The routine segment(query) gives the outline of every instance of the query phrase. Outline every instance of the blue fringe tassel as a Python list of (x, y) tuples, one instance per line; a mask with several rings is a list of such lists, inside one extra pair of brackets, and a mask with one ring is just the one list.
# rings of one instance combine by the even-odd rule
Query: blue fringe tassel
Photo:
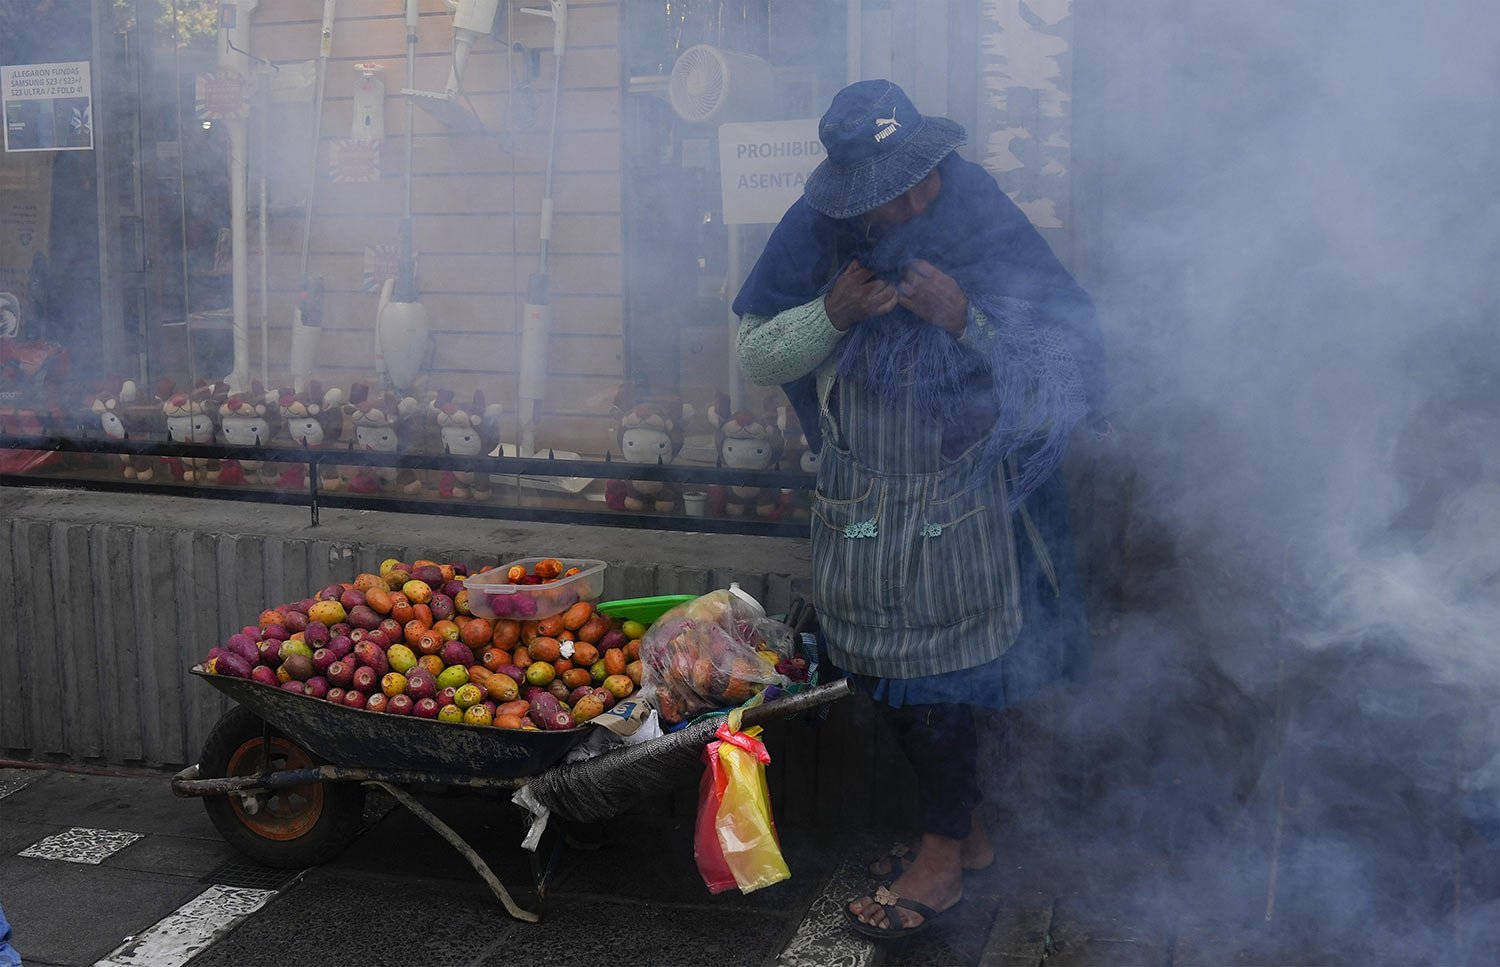
[(937, 422), (951, 423), (987, 367), (996, 418), (972, 467), (976, 479), (990, 475), (1011, 455), (1019, 460), (1017, 475), (1010, 483), (1009, 506), (1012, 512), (1057, 469), (1063, 459), (1070, 434), (1086, 411), (1084, 388), (1078, 368), (1060, 332), (1043, 325), (1030, 303), (1012, 297), (975, 295), (972, 306), (990, 321), (993, 337), (971, 342), (983, 355), (976, 354), (947, 333), (901, 309), (857, 324), (844, 339), (838, 373), (840, 378), (863, 380), (889, 402), (896, 402), (907, 383), (914, 383), (914, 402), (919, 414)]

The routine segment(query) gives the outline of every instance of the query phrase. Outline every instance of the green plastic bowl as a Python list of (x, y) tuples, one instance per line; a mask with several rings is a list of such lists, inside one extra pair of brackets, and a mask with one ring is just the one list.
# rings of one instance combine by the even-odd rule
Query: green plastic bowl
[(649, 626), (674, 607), (695, 599), (698, 595), (680, 594), (628, 599), (599, 603), (596, 609), (610, 616), (628, 620), (633, 620)]

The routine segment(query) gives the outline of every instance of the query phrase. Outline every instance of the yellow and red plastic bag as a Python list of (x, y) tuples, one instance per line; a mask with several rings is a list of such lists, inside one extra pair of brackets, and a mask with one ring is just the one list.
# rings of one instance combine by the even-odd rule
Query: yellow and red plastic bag
[(780, 851), (764, 772), (771, 757), (758, 737), (759, 727), (737, 732), (727, 721), (717, 729), (718, 740), (705, 747), (706, 768), (700, 787), (699, 807), (695, 832), (695, 857), (706, 885), (713, 894), (736, 886), (745, 894), (787, 879), (791, 874)]

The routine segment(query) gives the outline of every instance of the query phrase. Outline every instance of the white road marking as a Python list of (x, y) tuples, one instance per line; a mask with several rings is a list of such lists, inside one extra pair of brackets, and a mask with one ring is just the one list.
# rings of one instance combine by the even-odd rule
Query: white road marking
[(95, 963), (94, 967), (180, 967), (226, 934), (241, 921), (264, 906), (279, 891), (242, 888), (215, 884), (140, 934), (127, 940), (104, 958)]
[(40, 777), (41, 773), (35, 770), (10, 770), (0, 770), (0, 800), (24, 788)]
[(132, 832), (83, 827), (74, 827), (44, 838), (21, 852), (19, 856), (95, 865), (141, 838), (143, 834)]
[(874, 961), (875, 943), (849, 930), (844, 913), (845, 904), (862, 892), (868, 892), (870, 877), (861, 864), (847, 857), (827, 884), (824, 894), (813, 903), (791, 940), (777, 958), (777, 967), (866, 967)]

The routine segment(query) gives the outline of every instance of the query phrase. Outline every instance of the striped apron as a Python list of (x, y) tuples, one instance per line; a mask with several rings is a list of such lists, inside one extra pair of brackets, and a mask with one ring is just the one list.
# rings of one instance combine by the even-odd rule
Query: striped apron
[(859, 380), (836, 380), (836, 358), (819, 370), (818, 397), (824, 440), (812, 515), (812, 558), (819, 615), (833, 661), (849, 672), (903, 680), (979, 666), (1001, 656), (1015, 639), (1022, 622), (1015, 543), (1003, 470), (976, 481), (968, 473), (982, 442), (951, 461), (943, 456), (944, 426), (918, 412), (910, 384), (890, 403)]

